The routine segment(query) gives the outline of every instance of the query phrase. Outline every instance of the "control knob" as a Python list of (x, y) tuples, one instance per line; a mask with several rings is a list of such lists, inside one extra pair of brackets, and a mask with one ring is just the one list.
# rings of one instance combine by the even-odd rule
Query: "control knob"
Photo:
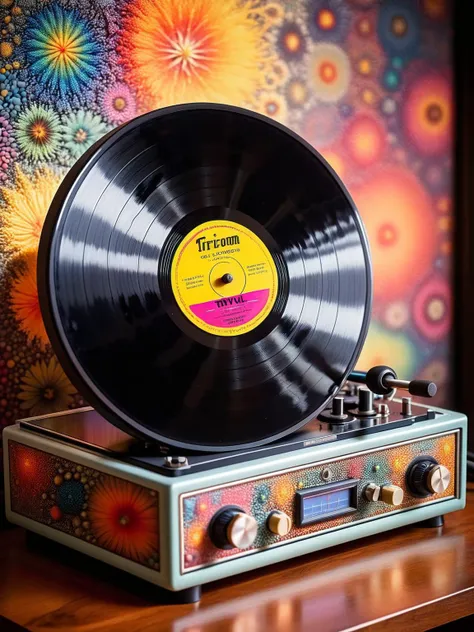
[(374, 483), (369, 483), (364, 492), (366, 500), (372, 502), (376, 502), (380, 501), (391, 506), (398, 506), (402, 504), (404, 495), (403, 489), (396, 485), (388, 484), (381, 486), (377, 485)]
[(407, 472), (406, 477), (407, 486), (412, 494), (417, 497), (426, 497), (435, 494), (443, 493), (449, 486), (451, 479), (450, 471), (444, 466), (440, 464), (432, 457), (427, 456), (419, 458), (411, 464)]
[(402, 504), (404, 496), (403, 489), (396, 485), (389, 484), (382, 486), (380, 498), (385, 503), (392, 506), (398, 506)]
[(258, 528), (258, 524), (254, 517), (245, 513), (245, 511), (237, 507), (225, 507), (215, 514), (209, 526), (210, 538), (215, 546), (222, 549), (233, 549), (231, 548), (245, 549), (249, 548), (253, 543), (256, 537)]
[(268, 530), (274, 534), (279, 536), (283, 536), (287, 535), (290, 531), (292, 527), (292, 521), (290, 517), (285, 513), (281, 511), (275, 510), (270, 513), (267, 520), (267, 526)]

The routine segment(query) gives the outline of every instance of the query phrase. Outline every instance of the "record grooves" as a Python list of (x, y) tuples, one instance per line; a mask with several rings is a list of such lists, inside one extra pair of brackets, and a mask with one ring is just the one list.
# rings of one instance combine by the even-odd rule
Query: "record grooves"
[(341, 182), (315, 150), (290, 131), (264, 117), (235, 107), (194, 104), (163, 109), (143, 116), (115, 130), (90, 149), (67, 175), (51, 206), (41, 238), (38, 271), (39, 294), (47, 331), (61, 362), (74, 384), (98, 411), (127, 432), (182, 448), (218, 451), (264, 444), (298, 429), (321, 409), (353, 368), (366, 335), (371, 305), (371, 269), (366, 237), (357, 211)]

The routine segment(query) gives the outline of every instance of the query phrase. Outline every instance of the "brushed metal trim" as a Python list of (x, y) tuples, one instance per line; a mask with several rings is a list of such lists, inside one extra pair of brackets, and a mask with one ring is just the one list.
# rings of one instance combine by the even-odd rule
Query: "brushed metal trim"
[[(186, 492), (179, 495), (180, 551), (180, 574), (182, 575), (199, 570), (210, 567), (281, 546), (288, 545), (294, 542), (362, 524), (374, 520), (378, 520), (388, 515), (400, 514), (417, 509), (421, 506), (430, 506), (460, 497), (459, 490), (460, 432), (460, 428), (422, 437), (412, 440), (408, 440), (380, 447), (353, 453), (339, 457), (313, 462), (307, 465), (295, 466), (256, 476), (250, 477), (219, 485), (196, 489), (191, 492)], [(274, 543), (266, 546), (236, 554), (231, 557), (228, 557), (205, 564), (198, 565), (188, 569), (184, 569), (184, 551), (183, 502), (185, 498), (201, 493), (210, 492), (239, 484), (243, 484), (288, 473), (293, 471), (309, 469), (316, 466), (343, 461), (352, 458), (401, 446), (439, 438), (454, 434), (456, 454), (455, 458), (456, 470), (456, 485), (455, 494), (442, 498), (424, 502), (414, 506), (401, 509), (390, 510), (385, 513), (313, 533), (306, 534), (292, 538), (292, 539)]]
[(16, 420), (15, 424), (18, 425), (24, 422), (29, 422), (43, 419), (47, 419), (53, 417), (59, 417), (78, 413), (89, 412), (95, 409), (90, 406), (83, 407), (56, 412), (30, 417), (23, 418)]

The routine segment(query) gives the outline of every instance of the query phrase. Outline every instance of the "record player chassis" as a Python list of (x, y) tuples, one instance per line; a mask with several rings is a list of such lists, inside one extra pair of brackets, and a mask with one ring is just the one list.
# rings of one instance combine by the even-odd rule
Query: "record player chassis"
[[(36, 433), (18, 425), (4, 429), (4, 439), (7, 518), (13, 523), (105, 562), (171, 591), (183, 591), (183, 601), (199, 598), (199, 585), (302, 555), (406, 525), (435, 519), (465, 506), (467, 421), (464, 415), (435, 408), (437, 418), (373, 434), (309, 447), (295, 451), (178, 477), (169, 477), (122, 461), (112, 456), (75, 446), (63, 440)], [(21, 484), (14, 461), (24, 457), (15, 450), (30, 450), (33, 457), (49, 459), (79, 473), (86, 471), (99, 482), (113, 480), (144, 489), (155, 498), (159, 518), (156, 524), (156, 552), (149, 560), (139, 559), (132, 553), (104, 546), (86, 536), (87, 531), (81, 525), (76, 533), (68, 531), (51, 518), (51, 512), (34, 515), (33, 507), (42, 491), (33, 485), (26, 491), (26, 504), (17, 503), (15, 485)], [(371, 481), (400, 484), (403, 488), (408, 461), (418, 454), (436, 456), (451, 469), (451, 483), (445, 493), (417, 499), (406, 493), (401, 506), (368, 502), (364, 490)], [(247, 513), (253, 513), (259, 523), (259, 535), (255, 544), (246, 550), (218, 548), (209, 541), (209, 525), (212, 518), (234, 496)], [(353, 480), (357, 508), (345, 513), (298, 526), (298, 493), (309, 489), (324, 490), (324, 485)], [(282, 509), (292, 514), (293, 525), (287, 537), (269, 536), (265, 527), (269, 511)]]

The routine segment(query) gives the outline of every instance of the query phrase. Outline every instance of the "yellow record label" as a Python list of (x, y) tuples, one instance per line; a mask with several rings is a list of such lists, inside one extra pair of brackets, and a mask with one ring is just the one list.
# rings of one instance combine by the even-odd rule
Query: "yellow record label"
[(278, 289), (278, 278), (275, 263), (268, 249), (260, 238), (246, 227), (233, 221), (215, 220), (201, 224), (188, 233), (179, 245), (172, 261), (171, 272), (171, 283), (174, 296), (181, 310), (190, 321), (205, 332), (221, 336), (234, 336), (246, 333), (256, 328), (269, 314), (276, 300)]

